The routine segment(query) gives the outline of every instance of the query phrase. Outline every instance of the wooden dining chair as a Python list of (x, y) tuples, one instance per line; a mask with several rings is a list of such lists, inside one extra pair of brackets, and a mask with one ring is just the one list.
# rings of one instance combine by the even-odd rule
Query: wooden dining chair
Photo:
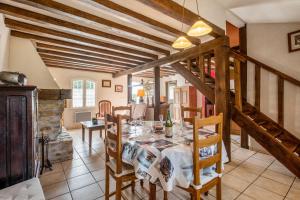
[[(112, 115), (115, 117), (117, 117), (118, 113), (122, 113), (121, 116), (122, 114), (122, 119), (125, 120), (129, 121), (132, 120), (132, 110), (131, 106), (116, 106), (118, 107), (113, 106), (112, 109)], [(124, 114), (125, 113), (127, 114)]]
[[(127, 164), (122, 162), (122, 120), (128, 117), (120, 115), (114, 116), (105, 114), (105, 131), (106, 135), (105, 142), (106, 162), (105, 189), (105, 200), (109, 200), (109, 196), (110, 197), (114, 195), (116, 200), (121, 200), (121, 191), (131, 186), (134, 193), (135, 189), (135, 182), (136, 178), (133, 166)], [(110, 182), (110, 175), (115, 179), (116, 183), (116, 190), (109, 194)], [(122, 183), (130, 181), (131, 182), (124, 187)], [(109, 128), (109, 125), (114, 127), (113, 129)]]
[(96, 113), (96, 118), (104, 118), (105, 113), (107, 114), (111, 114), (111, 101), (105, 100), (101, 100), (100, 102), (99, 100), (98, 107), (99, 111), (100, 112)]
[[(223, 115), (221, 112), (218, 116), (214, 116), (202, 119), (194, 117), (192, 121), (193, 123), (193, 172), (194, 176), (192, 184), (188, 188), (178, 187), (190, 193), (193, 200), (199, 200), (201, 194), (206, 192), (213, 187), (216, 186), (216, 199), (221, 200), (221, 187), (222, 165), (222, 141), (223, 119)], [(204, 139), (199, 138), (199, 129), (206, 126), (210, 126), (211, 125), (217, 125), (217, 132), (214, 134)], [(201, 148), (209, 147), (213, 145), (217, 145), (217, 149), (216, 154), (204, 158), (200, 158), (199, 152)], [(201, 170), (205, 168), (213, 166), (216, 165), (216, 170), (209, 175), (201, 174)]]
[[(193, 117), (191, 116), (196, 116), (198, 115), (201, 119), (202, 114), (201, 116), (202, 112), (202, 108), (198, 108), (188, 107), (181, 106), (181, 118), (184, 122), (188, 122), (192, 123)], [(185, 117), (185, 113), (188, 112), (189, 112), (189, 117)], [(199, 112), (199, 116), (198, 114)]]

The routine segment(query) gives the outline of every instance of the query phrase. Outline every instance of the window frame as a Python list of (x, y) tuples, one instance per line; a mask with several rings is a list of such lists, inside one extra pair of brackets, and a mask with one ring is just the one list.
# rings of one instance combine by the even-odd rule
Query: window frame
[[(82, 80), (83, 82), (83, 90), (82, 101), (83, 103), (81, 107), (74, 107), (73, 102), (73, 98), (72, 101), (72, 107), (73, 109), (88, 108), (92, 108), (96, 107), (97, 93), (97, 86), (96, 88), (97, 83), (94, 79), (86, 78), (75, 78), (71, 80), (71, 88), (73, 93), (73, 82), (78, 80)], [(95, 86), (94, 91), (95, 91), (95, 95), (94, 99), (95, 97), (94, 105), (92, 106), (87, 106), (86, 103), (87, 102), (86, 99), (87, 95), (86, 97), (87, 90), (86, 85), (87, 85), (87, 81), (89, 81), (93, 82)]]

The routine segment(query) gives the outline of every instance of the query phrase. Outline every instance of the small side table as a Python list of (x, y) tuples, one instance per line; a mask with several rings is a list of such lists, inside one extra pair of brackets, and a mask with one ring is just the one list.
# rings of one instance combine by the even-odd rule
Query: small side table
[(89, 131), (89, 144), (91, 147), (92, 143), (92, 131), (96, 131), (99, 130), (100, 132), (100, 136), (102, 139), (102, 131), (105, 127), (105, 123), (104, 120), (98, 120), (97, 124), (93, 124), (92, 121), (88, 121), (80, 122), (82, 126), (82, 139), (84, 142), (85, 138), (85, 129), (88, 129)]

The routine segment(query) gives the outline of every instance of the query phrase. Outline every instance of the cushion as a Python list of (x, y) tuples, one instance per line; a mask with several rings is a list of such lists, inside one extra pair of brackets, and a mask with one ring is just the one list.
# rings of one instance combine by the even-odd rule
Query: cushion
[(38, 178), (35, 178), (28, 180), (14, 185), (1, 190), (0, 191), (0, 200), (45, 200), (45, 199), (41, 185)]

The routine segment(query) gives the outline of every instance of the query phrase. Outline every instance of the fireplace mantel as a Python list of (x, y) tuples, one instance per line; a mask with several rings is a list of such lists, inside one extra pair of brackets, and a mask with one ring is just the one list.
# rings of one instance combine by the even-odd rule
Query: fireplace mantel
[(57, 100), (72, 99), (72, 90), (70, 89), (39, 89), (38, 92), (38, 99), (41, 100)]

